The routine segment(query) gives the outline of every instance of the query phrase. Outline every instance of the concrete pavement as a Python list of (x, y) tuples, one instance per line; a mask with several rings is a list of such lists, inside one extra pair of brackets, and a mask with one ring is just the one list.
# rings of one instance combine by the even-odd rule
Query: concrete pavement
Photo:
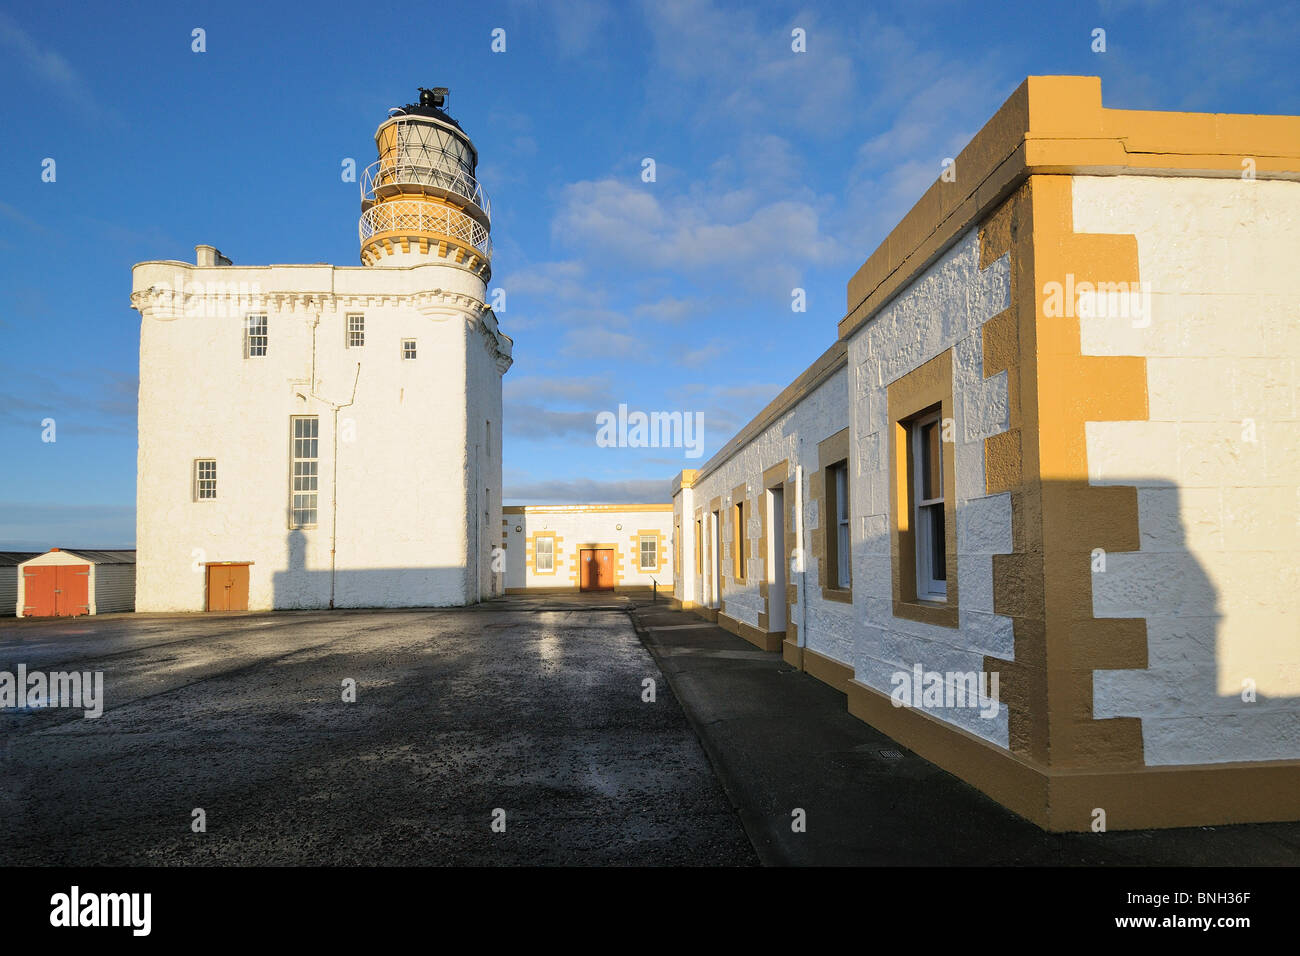
[[(633, 620), (683, 706), (763, 862), (772, 865), (1295, 865), (1300, 862), (1300, 823), (1238, 825), (1228, 827), (1062, 834), (1048, 834), (849, 714), (842, 694), (784, 663), (779, 653), (768, 653), (690, 613), (639, 601)], [(804, 810), (806, 832), (792, 830), (793, 811)]]

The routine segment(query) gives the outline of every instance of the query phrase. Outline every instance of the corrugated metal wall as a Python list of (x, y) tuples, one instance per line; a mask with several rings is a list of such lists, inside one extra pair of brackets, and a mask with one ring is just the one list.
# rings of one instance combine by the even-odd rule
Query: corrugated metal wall
[(94, 568), (96, 614), (134, 610), (135, 581), (136, 564), (96, 564)]
[(13, 566), (0, 567), (0, 617), (16, 615), (17, 589), (17, 568)]

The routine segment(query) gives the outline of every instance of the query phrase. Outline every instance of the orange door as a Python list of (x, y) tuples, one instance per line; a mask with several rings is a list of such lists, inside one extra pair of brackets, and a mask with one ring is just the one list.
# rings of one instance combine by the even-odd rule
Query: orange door
[(580, 590), (590, 590), (593, 586), (592, 582), (594, 577), (594, 552), (590, 549), (584, 549), (580, 551)]
[(248, 564), (222, 564), (220, 565), (208, 565), (207, 592), (207, 611), (247, 611), (249, 582)]
[(609, 549), (599, 549), (594, 552), (595, 556), (593, 563), (593, 579), (592, 588), (598, 590), (612, 589), (614, 585), (613, 551)]
[(60, 616), (78, 616), (89, 613), (88, 586), (90, 570), (88, 565), (56, 566), (56, 614)]
[(24, 616), (56, 616), (56, 566), (36, 566), (23, 569), (24, 585)]
[(24, 615), (41, 617), (58, 616), (79, 616), (89, 613), (88, 594), (89, 565), (69, 565), (65, 566), (42, 566), (30, 567), (24, 570)]
[(229, 566), (231, 574), (230, 581), (230, 588), (228, 594), (228, 609), (234, 611), (246, 611), (248, 607), (249, 575), (249, 567), (245, 564)]

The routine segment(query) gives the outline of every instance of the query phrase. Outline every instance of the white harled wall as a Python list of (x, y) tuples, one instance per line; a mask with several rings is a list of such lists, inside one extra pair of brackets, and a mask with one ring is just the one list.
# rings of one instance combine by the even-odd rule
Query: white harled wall
[[(503, 539), (506, 543), (506, 569), (504, 585), (512, 589), (570, 588), (575, 586), (574, 575), (581, 545), (615, 544), (620, 554), (619, 587), (650, 587), (657, 582), (661, 594), (671, 593), (674, 581), (672, 511), (661, 508), (651, 510), (637, 507), (566, 505), (562, 506), (528, 506), (521, 512), (517, 508), (502, 514)], [(536, 532), (552, 532), (557, 539), (553, 573), (537, 572), (527, 557), (528, 542)], [(642, 530), (659, 532), (658, 568), (642, 570), (639, 563), (639, 549), (631, 540)]]
[[(1006, 255), (980, 270), (979, 229), (973, 227), (849, 340), (849, 366), (852, 384), (853, 460), (854, 610), (860, 625), (855, 629), (852, 663), (856, 680), (887, 695), (893, 690), (892, 676), (920, 664), (926, 672), (983, 672), (985, 654), (1006, 660), (1014, 658), (1012, 619), (993, 613), (993, 555), (1012, 551), (1010, 495), (985, 495), (984, 439), (1009, 429), (1006, 372), (984, 379), (982, 325), (1010, 306), (1010, 268)], [(959, 627), (949, 628), (893, 616), (892, 600), (887, 385), (948, 349), (952, 350), (954, 444), (944, 446), (955, 454)], [(1000, 704), (997, 716), (985, 719), (975, 708), (927, 708), (927, 712), (1002, 746), (1008, 746), (1007, 708)]]
[[(978, 229), (972, 229), (848, 340), (847, 363), (747, 445), (679, 493), (685, 550), (693, 555), (694, 511), (721, 495), (725, 514), (733, 487), (747, 481), (751, 499), (762, 486), (762, 471), (785, 459), (804, 468), (803, 548), (807, 556), (803, 606), (790, 609), (805, 646), (852, 668), (856, 680), (887, 695), (895, 688), (890, 678), (919, 664), (928, 672), (983, 672), (985, 654), (1011, 661), (1014, 656), (1011, 618), (993, 613), (992, 555), (1011, 551), (1011, 511), (1009, 495), (985, 495), (984, 439), (1009, 427), (1006, 373), (985, 380), (982, 365), (982, 324), (1010, 306), (1010, 276), (1007, 256), (980, 270)], [(887, 385), (948, 349), (952, 349), (957, 499), (959, 627), (948, 628), (893, 616), (887, 428)], [(808, 475), (830, 463), (817, 461), (817, 444), (851, 426), (852, 605), (822, 599), (819, 561), (810, 555), (811, 533), (823, 519), (808, 492)], [(747, 530), (755, 546), (747, 584), (738, 586), (729, 579), (730, 540), (723, 524), (724, 613), (756, 628), (763, 604), (758, 592), (760, 523), (757, 514)], [(1008, 744), (1007, 709), (1001, 704), (995, 717), (983, 718), (975, 708), (926, 710), (1004, 747)], [(703, 575), (709, 563), (706, 527), (705, 569), (691, 567), (690, 583), (679, 592), (680, 599), (710, 604)]]
[[(1075, 232), (1135, 234), (1141, 278), (1150, 292), (1150, 324), (1124, 317), (1080, 319), (1083, 354), (1145, 356), (1147, 365), (1149, 421), (1087, 423), (1090, 482), (1138, 486), (1141, 551), (1107, 555), (1105, 572), (1093, 574), (1094, 613), (1100, 617), (1143, 617), (1147, 620), (1148, 669), (1094, 673), (1096, 717), (1140, 716), (1146, 762), (1153, 765), (1300, 758), (1300, 472), (1300, 305), (1300, 182), (1122, 176), (1073, 178)], [(1256, 701), (1242, 700), (1249, 681), (1256, 687)]]

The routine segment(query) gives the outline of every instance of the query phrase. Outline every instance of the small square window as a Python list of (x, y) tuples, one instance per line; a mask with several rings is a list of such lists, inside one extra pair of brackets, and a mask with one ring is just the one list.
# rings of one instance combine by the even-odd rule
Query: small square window
[(417, 347), (415, 339), (402, 339), (402, 358), (405, 360), (413, 360), (417, 358)]
[(195, 461), (194, 482), (194, 501), (214, 500), (217, 496), (217, 486), (216, 461), (212, 459), (199, 459)]
[(364, 347), (365, 327), (364, 316), (359, 314), (351, 314), (346, 316), (347, 330), (346, 344), (348, 348)]
[(266, 356), (268, 348), (268, 320), (265, 314), (246, 315), (244, 330), (244, 358)]

